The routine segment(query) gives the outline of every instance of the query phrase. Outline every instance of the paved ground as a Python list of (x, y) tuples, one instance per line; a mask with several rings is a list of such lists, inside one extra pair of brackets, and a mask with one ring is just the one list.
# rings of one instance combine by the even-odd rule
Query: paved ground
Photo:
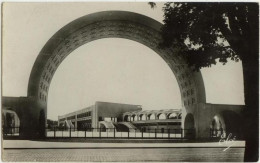
[[(224, 142), (218, 143), (220, 142), (194, 143), (184, 143), (186, 142), (178, 143), (168, 143), (166, 139), (164, 143), (152, 143), (138, 143), (130, 142), (132, 143), (127, 143), (128, 140), (125, 140), (126, 143), (103, 143), (97, 142), (93, 143), (89, 142), (52, 142), (40, 141), (20, 140), (5, 140), (1, 143), (3, 144), (3, 148), (98, 148), (111, 148), (120, 147), (118, 148), (127, 147), (135, 147), (139, 148), (142, 147), (151, 147), (149, 148), (156, 147), (165, 148), (165, 147), (169, 148), (174, 147), (215, 147), (224, 149), (230, 146), (233, 147), (240, 147), (244, 148), (245, 146), (245, 141), (236, 141)], [(154, 140), (155, 142), (158, 140)]]
[[(92, 143), (86, 142), (88, 143), (54, 142), (46, 142), (23, 140), (4, 140), (3, 145), (2, 160), (4, 161), (17, 162), (15, 161), (24, 162), (42, 161), (49, 162), (53, 162), (57, 161), (62, 162), (68, 161), (73, 162), (77, 161), (102, 162), (140, 162), (145, 161), (150, 162), (155, 161), (163, 162), (168, 161), (172, 162), (185, 161), (206, 161), (217, 162), (221, 161), (228, 162), (232, 162), (243, 161), (244, 151), (244, 141), (239, 141), (227, 143), (193, 143)], [(227, 149), (230, 145), (232, 147)]]
[(101, 162), (136, 162), (145, 161), (149, 162), (154, 161), (158, 161), (162, 162), (169, 161), (173, 162), (186, 161), (204, 161), (217, 162), (221, 161), (226, 162), (232, 162), (243, 161), (244, 148), (232, 148), (224, 152), (221, 148), (151, 148), (137, 149), (131, 148), (133, 149), (32, 149), (4, 150), (2, 157), (3, 161), (9, 161), (16, 162), (14, 161), (25, 162), (42, 161), (49, 162), (53, 162), (57, 161), (62, 162), (70, 161)]

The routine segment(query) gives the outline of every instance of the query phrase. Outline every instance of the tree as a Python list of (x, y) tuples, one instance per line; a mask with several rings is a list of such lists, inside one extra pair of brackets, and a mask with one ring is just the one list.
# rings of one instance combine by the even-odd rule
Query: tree
[[(188, 64), (197, 70), (203, 67), (209, 67), (218, 61), (224, 64), (228, 61), (228, 58), (235, 61), (242, 61), (243, 70), (245, 103), (246, 108), (243, 111), (244, 119), (243, 133), (246, 141), (245, 161), (258, 161), (258, 151), (259, 144), (258, 140), (259, 136), (259, 122), (258, 124), (259, 114), (259, 96), (258, 92), (259, 88), (259, 60), (259, 8), (258, 3), (186, 3), (182, 2), (176, 3), (170, 2), (164, 4), (163, 10), (164, 12), (164, 24), (162, 28), (162, 32), (163, 40), (160, 46), (162, 48), (171, 46), (181, 52), (187, 60)], [(153, 8), (155, 7), (154, 3), (148, 3), (153, 4)]]

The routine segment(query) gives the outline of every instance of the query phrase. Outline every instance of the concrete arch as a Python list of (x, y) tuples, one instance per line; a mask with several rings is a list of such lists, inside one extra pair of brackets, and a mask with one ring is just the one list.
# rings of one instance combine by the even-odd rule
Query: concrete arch
[[(43, 48), (40, 52), (34, 64), (30, 75), (27, 94), (30, 98), (34, 99), (34, 110), (30, 110), (32, 116), (39, 114), (39, 112), (42, 108), (47, 116), (47, 107), (48, 93), (51, 82), (56, 70), (64, 59), (73, 51), (80, 46), (92, 41), (104, 38), (123, 38), (132, 40), (140, 43), (150, 48), (163, 58), (170, 67), (176, 78), (180, 89), (182, 103), (183, 107), (200, 103), (205, 103), (206, 99), (204, 86), (202, 77), (200, 72), (196, 72), (189, 68), (185, 60), (182, 55), (177, 53), (171, 48), (163, 49), (159, 49), (158, 46), (162, 39), (160, 31), (162, 24), (146, 16), (135, 13), (123, 11), (106, 11), (95, 13), (81, 17), (73, 21), (62, 28), (50, 38)], [(34, 124), (36, 129), (40, 125), (38, 120), (34, 119), (32, 123)]]
[(159, 54), (169, 65), (175, 75), (179, 85), (182, 96), (182, 101), (184, 106), (184, 101), (192, 101), (193, 97), (194, 104), (200, 102), (205, 102), (205, 91), (203, 81), (200, 72), (193, 72), (187, 65), (184, 59), (181, 55), (176, 53), (171, 49), (159, 49), (157, 46), (161, 39), (160, 29), (162, 25), (158, 22), (148, 17), (136, 13), (121, 11), (105, 11), (84, 16), (70, 23), (57, 32), (45, 45), (38, 56), (35, 62), (30, 76), (28, 88), (28, 96), (34, 96), (43, 102), (47, 102), (48, 90), (53, 76), (60, 63), (64, 60), (67, 55), (80, 46), (94, 40), (105, 38), (124, 38), (136, 41), (150, 48)]
[(146, 120), (146, 115), (144, 114), (140, 114), (139, 116), (139, 120)]
[(148, 115), (147, 113), (147, 118), (148, 120), (152, 120), (156, 119), (156, 117), (155, 113), (149, 113)]
[(195, 122), (194, 115), (190, 113), (188, 113), (185, 118), (184, 123), (184, 130), (185, 128), (184, 132), (184, 136), (187, 138), (194, 138), (196, 137), (195, 132)]
[(159, 113), (156, 115), (157, 119), (167, 119), (167, 117), (165, 113)]
[(178, 119), (182, 119), (182, 113), (179, 113), (178, 115)]
[(123, 120), (126, 122), (131, 121), (129, 119), (129, 115), (124, 115), (123, 118), (124, 116)]
[(212, 120), (210, 125), (211, 131), (211, 136), (214, 137), (226, 137), (226, 129), (225, 122), (222, 115), (218, 114), (216, 115), (212, 118)]
[(213, 117), (211, 122), (210, 127), (211, 128), (213, 133), (212, 134), (216, 137), (222, 137), (220, 136), (227, 137), (230, 133), (232, 137), (241, 138), (243, 137), (242, 132), (242, 117), (237, 113), (233, 111), (229, 110), (224, 110), (217, 114)]
[(242, 133), (242, 129), (243, 119), (240, 115), (233, 111), (227, 110), (221, 112), (223, 119), (223, 120), (225, 124), (225, 129), (227, 136), (230, 134), (232, 134), (233, 138), (235, 136), (237, 138), (241, 138), (243, 137)]
[(135, 114), (133, 114), (132, 116), (131, 114), (132, 120), (133, 121), (137, 121), (137, 117), (139, 117)]
[(7, 134), (12, 134), (19, 133), (20, 121), (19, 117), (18, 116), (15, 111), (12, 111), (12, 108), (7, 108), (3, 107), (2, 110), (2, 126), (3, 136)]
[(226, 128), (224, 119), (222, 115), (219, 114), (215, 115), (212, 119), (211, 124), (211, 128), (214, 129), (218, 130), (222, 128), (223, 129), (225, 130)]
[(191, 129), (195, 128), (195, 121), (194, 116), (190, 113), (188, 113), (185, 118), (184, 124), (184, 128), (187, 129)]
[(178, 115), (178, 114), (174, 112), (172, 113), (167, 114), (167, 119), (177, 119)]

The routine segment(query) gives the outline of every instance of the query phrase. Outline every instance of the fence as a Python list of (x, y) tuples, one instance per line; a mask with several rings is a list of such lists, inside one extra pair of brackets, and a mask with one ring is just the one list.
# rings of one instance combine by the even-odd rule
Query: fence
[(137, 129), (131, 129), (127, 131), (117, 131), (116, 128), (91, 128), (81, 129), (71, 128), (67, 129), (59, 128), (55, 128), (51, 129), (47, 129), (47, 137), (62, 138), (71, 137), (76, 138), (74, 137), (83, 138), (115, 138), (136, 139), (180, 139), (184, 138), (183, 132), (184, 133), (193, 132), (193, 130), (177, 129), (163, 129), (165, 130), (157, 129), (151, 129), (146, 131), (142, 130), (141, 131)]
[[(127, 139), (182, 139), (184, 138), (184, 134), (187, 135), (187, 138), (193, 138), (188, 135), (193, 135), (196, 129), (149, 129), (147, 130), (129, 129), (126, 131), (117, 131), (116, 128), (84, 128), (80, 129), (74, 128), (62, 128), (55, 127), (51, 128), (47, 128), (45, 129), (46, 133), (46, 136), (50, 138), (106, 138)], [(3, 128), (4, 137), (6, 137), (19, 136), (19, 132), (22, 130), (18, 127), (11, 127), (7, 128)]]
[(3, 127), (3, 135), (6, 136), (19, 136), (20, 131), (20, 127)]
[(213, 138), (217, 138), (223, 136), (221, 135), (225, 135), (224, 130), (222, 128), (218, 129), (214, 129), (210, 128), (210, 137)]
[[(195, 139), (195, 129), (146, 129), (148, 130), (140, 129), (142, 130), (136, 129), (129, 129), (126, 131), (117, 131), (116, 128), (84, 128), (80, 129), (74, 128), (67, 128), (54, 127), (50, 128), (45, 128), (46, 136), (50, 138), (106, 138), (129, 139), (181, 139), (185, 138), (186, 139)], [(228, 132), (220, 128), (221, 129), (210, 129), (209, 138), (220, 138), (239, 139), (243, 139), (243, 135), (239, 132), (236, 131)], [(33, 130), (29, 128), (11, 127), (2, 127), (3, 138), (15, 137), (19, 137), (22, 130), (33, 131)], [(38, 133), (38, 135), (44, 135), (39, 133), (44, 133), (44, 129), (37, 130), (33, 132)]]
[(210, 138), (228, 138), (229, 136), (229, 139), (242, 139), (243, 137), (244, 136), (240, 133), (242, 132), (236, 131), (230, 131), (228, 132), (226, 131), (222, 128), (218, 129), (210, 129)]

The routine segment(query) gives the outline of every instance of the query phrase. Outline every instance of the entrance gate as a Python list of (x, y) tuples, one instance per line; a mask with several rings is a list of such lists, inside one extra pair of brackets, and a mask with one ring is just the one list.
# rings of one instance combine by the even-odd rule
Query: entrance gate
[[(80, 46), (95, 40), (105, 38), (123, 38), (132, 40), (140, 43), (152, 49), (153, 50), (164, 59), (171, 69), (176, 77), (180, 89), (183, 107), (191, 106), (200, 103), (205, 103), (205, 91), (202, 77), (200, 72), (196, 72), (189, 68), (183, 56), (173, 49), (172, 48), (162, 49), (158, 46), (162, 39), (160, 31), (162, 24), (148, 17), (136, 13), (121, 11), (105, 11), (84, 16), (72, 22), (65, 26), (54, 35), (50, 39), (43, 48), (37, 58), (32, 69), (29, 81), (28, 90), (28, 97), (32, 97), (34, 100), (34, 109), (30, 109), (30, 114), (34, 117), (28, 121), (28, 119), (22, 119), (23, 126), (33, 126), (33, 128), (45, 128), (39, 122), (38, 118), (41, 111), (47, 112), (47, 105), (48, 93), (52, 77), (60, 64), (71, 52)], [(31, 132), (26, 134), (32, 135)]]

